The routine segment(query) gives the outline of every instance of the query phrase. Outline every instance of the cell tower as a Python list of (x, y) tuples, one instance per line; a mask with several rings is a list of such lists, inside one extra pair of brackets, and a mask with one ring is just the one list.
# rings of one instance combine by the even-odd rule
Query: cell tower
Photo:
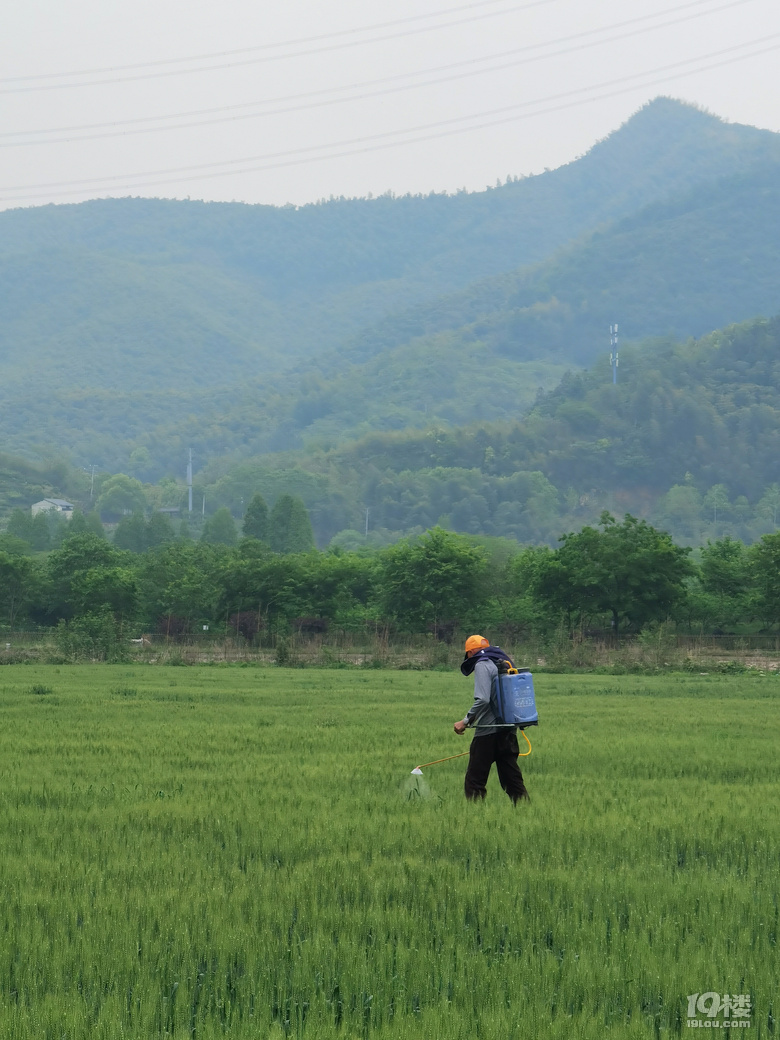
[(613, 384), (617, 384), (618, 354), (618, 324), (610, 325), (610, 343), (611, 347), (610, 360), (613, 376)]
[(190, 448), (189, 453), (189, 459), (187, 467), (188, 504), (188, 510), (191, 515), (192, 512), (192, 494), (193, 490), (192, 483), (192, 451)]

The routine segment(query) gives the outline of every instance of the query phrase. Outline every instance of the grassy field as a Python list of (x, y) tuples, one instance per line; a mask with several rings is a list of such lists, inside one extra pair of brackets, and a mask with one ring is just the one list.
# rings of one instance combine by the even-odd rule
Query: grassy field
[(420, 795), (409, 772), (416, 764), (467, 749), (450, 727), (471, 703), (471, 684), (458, 674), (241, 668), (6, 666), (0, 672), (0, 1021), (2, 1040), (62, 1040), (173, 1037), (454, 1040), (687, 1036), (687, 995), (711, 991), (752, 996), (751, 1037), (770, 1037), (777, 1032), (780, 678), (753, 676), (634, 677), (538, 675), (536, 683), (541, 726), (530, 732), (535, 752), (521, 763), (533, 802), (514, 809), (492, 776), (485, 804), (466, 804), (461, 793), (465, 758), (427, 769)]

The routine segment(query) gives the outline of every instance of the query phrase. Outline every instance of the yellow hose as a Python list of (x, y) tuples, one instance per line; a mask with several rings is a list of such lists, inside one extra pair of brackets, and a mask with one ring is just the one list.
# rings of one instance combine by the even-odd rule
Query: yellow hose
[[(470, 751), (465, 752), (416, 766), (415, 770), (421, 770), (430, 766), (468, 755)], [(519, 753), (517, 757), (528, 757), (532, 751), (532, 745), (525, 732), (525, 730), (520, 730), (527, 744), (529, 749), (527, 752)]]
[(450, 760), (455, 758), (462, 757), (469, 754), (470, 750), (462, 753), (438, 760), (420, 765), (415, 767), (415, 769), (421, 769)]

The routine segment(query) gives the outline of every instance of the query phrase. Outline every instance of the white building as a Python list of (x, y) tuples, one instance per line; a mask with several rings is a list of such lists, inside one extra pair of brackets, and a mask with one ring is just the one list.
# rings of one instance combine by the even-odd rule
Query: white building
[(31, 510), (32, 515), (34, 516), (41, 512), (45, 512), (53, 510), (61, 514), (64, 518), (69, 519), (73, 516), (74, 505), (65, 500), (51, 498), (47, 498), (32, 505)]

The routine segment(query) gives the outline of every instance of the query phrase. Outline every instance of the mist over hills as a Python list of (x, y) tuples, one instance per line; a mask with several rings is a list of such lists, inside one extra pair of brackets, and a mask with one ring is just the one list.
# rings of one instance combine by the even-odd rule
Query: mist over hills
[(606, 358), (587, 372), (569, 372), (554, 391), (542, 395), (527, 416), (514, 422), (509, 415), (494, 416), (490, 422), (372, 434), (331, 448), (260, 457), (225, 468), (214, 462), (200, 476), (208, 500), (240, 512), (240, 503), (257, 488), (270, 496), (289, 491), (302, 496), (310, 509), (321, 546), (334, 537), (345, 547), (364, 545), (363, 520), (368, 507), (374, 539), (440, 524), (465, 533), (514, 537), (521, 541), (555, 543), (562, 533), (597, 521), (602, 510), (645, 516), (688, 545), (728, 535), (750, 542), (780, 524), (780, 318), (743, 322), (695, 340), (656, 339), (622, 351), (620, 381), (613, 386)]
[[(372, 433), (339, 443), (247, 458), (213, 457), (195, 478), (195, 500), (208, 502), (208, 514), (225, 505), (237, 519), (258, 490), (272, 503), (285, 493), (301, 497), (308, 508), (319, 547), (332, 543), (347, 549), (380, 545), (437, 524), (468, 534), (511, 537), (523, 542), (555, 544), (562, 533), (597, 521), (604, 508), (618, 515), (628, 511), (664, 528), (685, 545), (727, 535), (750, 542), (780, 525), (780, 318), (752, 320), (684, 343), (666, 337), (623, 348), (619, 383), (613, 386), (605, 357), (588, 371), (568, 372), (553, 391), (541, 394), (527, 415), (515, 421), (511, 413), (493, 415), (490, 421)], [(0, 467), (0, 515), (45, 494), (66, 496), (88, 510), (93, 502), (90, 474), (59, 463), (37, 464), (3, 454)], [(181, 482), (165, 481), (148, 491), (150, 504), (186, 506), (186, 491)], [(104, 476), (96, 474), (95, 497), (99, 496)], [(213, 439), (220, 431), (209, 427), (205, 434)]]
[(721, 326), (759, 314), (773, 315), (780, 307), (780, 162), (769, 159), (745, 173), (701, 184), (689, 191), (649, 205), (570, 244), (543, 263), (483, 281), (445, 299), (388, 321), (366, 335), (363, 346), (366, 354), (384, 351), (412, 337), (448, 332), (468, 341), (482, 341), (499, 357), (522, 361), (541, 358), (562, 363), (589, 364), (603, 348), (607, 326), (618, 319), (632, 340), (659, 335), (700, 336)]
[(0, 213), (0, 439), (5, 450), (32, 456), (63, 453), (78, 465), (93, 464), (150, 479), (182, 471), (189, 446), (200, 465), (310, 445), (329, 446), (376, 431), (520, 418), (541, 391), (554, 388), (567, 368), (591, 364), (604, 348), (607, 326), (615, 320), (632, 341), (648, 335), (698, 336), (725, 324), (780, 312), (780, 135), (732, 124), (672, 99), (656, 99), (582, 157), (561, 168), (473, 194), (341, 199), (295, 208), (125, 198)]
[[(220, 348), (220, 329), (232, 327), (281, 368), (295, 355), (309, 356), (395, 311), (463, 288), (475, 281), (542, 261), (581, 234), (699, 184), (740, 173), (757, 163), (780, 159), (780, 136), (725, 122), (678, 102), (659, 98), (580, 159), (542, 175), (516, 180), (480, 193), (336, 200), (295, 208), (145, 199), (108, 200), (10, 211), (0, 214), (0, 260), (5, 260), (4, 279), (18, 272), (2, 310), (3, 326), (13, 326), (41, 302), (32, 344), (45, 349), (45, 337), (60, 335), (72, 326), (83, 333), (90, 310), (99, 305), (94, 331), (100, 346), (110, 346), (131, 316), (131, 308), (149, 317), (138, 331), (170, 335), (173, 354), (179, 342), (176, 331), (190, 343)], [(172, 307), (172, 321), (166, 323), (158, 311), (158, 300)], [(136, 348), (152, 357), (158, 345), (142, 340)], [(101, 327), (114, 306), (120, 320)]]

